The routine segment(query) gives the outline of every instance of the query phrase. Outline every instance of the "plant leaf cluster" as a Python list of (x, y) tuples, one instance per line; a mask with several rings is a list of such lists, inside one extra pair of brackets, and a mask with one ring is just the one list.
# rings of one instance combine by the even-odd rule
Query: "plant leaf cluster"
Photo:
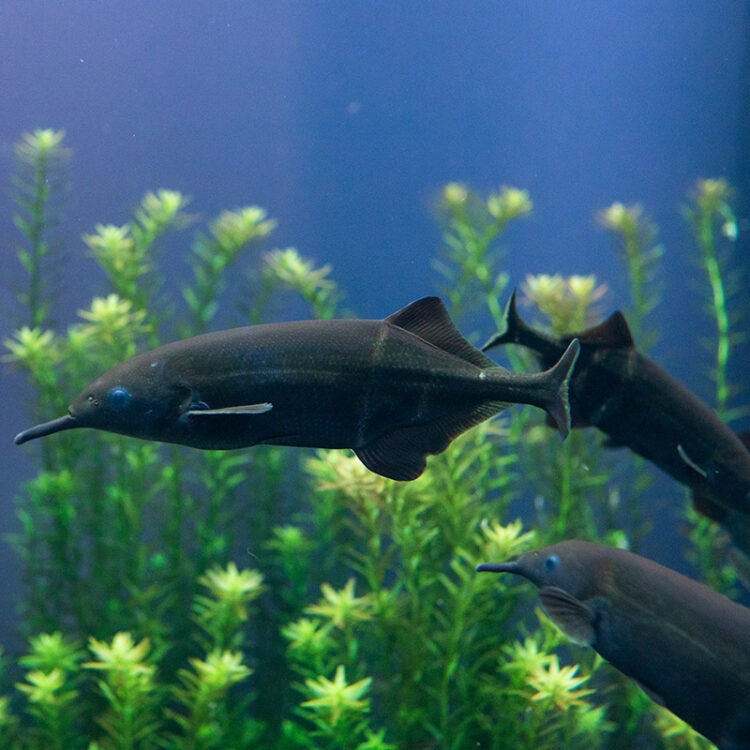
[[(17, 495), (20, 529), (12, 541), (23, 563), (27, 588), (20, 622), (28, 653), (5, 663), (0, 680), (0, 745), (27, 750), (47, 747), (77, 750), (275, 748), (279, 750), (429, 748), (682, 748), (707, 746), (692, 732), (666, 716), (595, 654), (570, 645), (539, 611), (534, 618), (530, 587), (473, 573), (477, 561), (510, 559), (526, 549), (576, 536), (637, 549), (648, 523), (638, 509), (648, 489), (647, 470), (605, 450), (583, 432), (574, 432), (563, 445), (532, 410), (516, 409), (461, 436), (412, 483), (397, 483), (368, 472), (355, 457), (341, 451), (304, 452), (266, 446), (235, 452), (202, 452), (81, 430), (40, 443), (39, 472)], [(70, 395), (113, 363), (174, 337), (204, 333), (228, 315), (241, 324), (269, 320), (271, 307), (291, 292), (321, 319), (340, 314), (341, 292), (330, 269), (290, 248), (259, 251), (271, 236), (276, 223), (257, 205), (226, 211), (195, 232), (185, 255), (189, 281), (170, 285), (159, 255), (162, 243), (200, 220), (186, 213), (187, 197), (166, 189), (147, 194), (124, 225), (98, 225), (83, 241), (108, 282), (68, 329), (57, 327), (32, 287), (47, 288), (49, 194), (36, 177), (53, 148), (67, 155), (60, 132), (37, 131), (19, 144), (19, 173), (26, 187), (17, 222), (26, 243), (17, 251), (30, 289), (20, 296), (27, 314), (7, 346), (6, 360), (25, 371), (36, 393), (35, 417), (62, 412)], [(445, 243), (436, 263), (454, 318), (485, 309), (498, 326), (508, 282), (498, 245), (509, 225), (532, 211), (528, 193), (509, 186), (483, 197), (463, 184), (445, 186), (440, 211)], [(639, 210), (610, 207), (606, 226), (619, 235), (631, 284), (635, 319), (643, 321), (658, 300), (656, 229)], [(530, 277), (523, 291), (546, 315), (551, 330), (588, 321), (605, 288), (592, 277)], [(700, 564), (714, 564), (725, 540), (702, 526), (693, 536)], [(532, 367), (520, 352), (509, 351), (512, 365)], [(230, 277), (246, 279), (240, 304)]]

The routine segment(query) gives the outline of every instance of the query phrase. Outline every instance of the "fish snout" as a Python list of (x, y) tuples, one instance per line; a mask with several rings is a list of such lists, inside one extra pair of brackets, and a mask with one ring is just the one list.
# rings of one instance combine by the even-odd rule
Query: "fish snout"
[(518, 562), (495, 563), (482, 563), (476, 566), (476, 572), (511, 573), (521, 575), (523, 574)]
[(31, 440), (46, 436), (61, 431), (73, 428), (79, 426), (75, 417), (74, 418), (70, 413), (58, 418), (29, 428), (21, 432), (15, 436), (14, 441), (16, 445), (20, 445)]

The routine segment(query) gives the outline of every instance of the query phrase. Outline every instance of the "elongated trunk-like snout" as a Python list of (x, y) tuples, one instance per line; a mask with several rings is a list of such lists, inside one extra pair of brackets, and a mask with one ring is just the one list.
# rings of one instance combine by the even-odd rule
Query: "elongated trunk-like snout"
[(517, 562), (507, 562), (505, 563), (481, 563), (476, 568), (477, 573), (478, 572), (509, 573), (517, 574), (521, 575), (522, 574), (519, 566)]
[(46, 436), (61, 431), (77, 427), (79, 426), (78, 421), (70, 414), (58, 418), (35, 426), (23, 431), (17, 435), (14, 440), (15, 444), (19, 445), (31, 440)]

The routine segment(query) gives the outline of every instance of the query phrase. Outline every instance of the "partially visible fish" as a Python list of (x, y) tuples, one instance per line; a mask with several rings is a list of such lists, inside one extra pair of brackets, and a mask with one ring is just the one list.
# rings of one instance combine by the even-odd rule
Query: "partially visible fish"
[(621, 312), (617, 311), (601, 324), (579, 333), (557, 337), (534, 329), (523, 321), (518, 314), (515, 291), (506, 308), (503, 328), (484, 345), (483, 351), (508, 343), (517, 343), (534, 350), (544, 368), (557, 359), (572, 339), (581, 341), (580, 358), (570, 385), (571, 422), (573, 427), (595, 426), (607, 434), (609, 447), (625, 446), (652, 462), (672, 477), (723, 507), (744, 514), (750, 513), (750, 453), (739, 437), (719, 419), (715, 412), (670, 374), (636, 350), (627, 322)]
[(526, 578), (539, 587), (542, 606), (553, 621), (575, 642), (590, 646), (620, 671), (637, 681), (652, 697), (724, 750), (750, 749), (750, 610), (701, 584), (645, 558), (626, 551), (582, 541), (568, 541), (521, 555), (515, 562), (483, 563), (476, 568), (480, 572), (512, 573)]
[(424, 471), (427, 455), (441, 453), (458, 434), (502, 411), (509, 403), (526, 403), (545, 409), (564, 437), (569, 430), (568, 384), (580, 344), (573, 340), (553, 367), (542, 373), (518, 374), (498, 366), (460, 336), (439, 298), (429, 297), (417, 301), (384, 320), (316, 320), (258, 325), (210, 333), (169, 344), (119, 363), (88, 386), (74, 401), (67, 415), (21, 432), (14, 440), (17, 444), (72, 428), (89, 427), (143, 439), (182, 444), (203, 449), (234, 449), (262, 443), (327, 448), (352, 448), (369, 470), (397, 480), (413, 480)]

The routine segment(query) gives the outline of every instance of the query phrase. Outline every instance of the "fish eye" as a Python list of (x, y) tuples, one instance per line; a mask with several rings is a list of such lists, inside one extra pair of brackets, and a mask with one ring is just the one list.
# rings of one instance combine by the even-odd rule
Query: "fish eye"
[(115, 408), (122, 408), (128, 405), (132, 398), (131, 393), (126, 388), (119, 386), (111, 388), (107, 395), (107, 401), (109, 405)]
[(549, 572), (555, 572), (559, 567), (560, 563), (560, 559), (556, 554), (552, 554), (545, 559), (544, 564), (545, 569)]

